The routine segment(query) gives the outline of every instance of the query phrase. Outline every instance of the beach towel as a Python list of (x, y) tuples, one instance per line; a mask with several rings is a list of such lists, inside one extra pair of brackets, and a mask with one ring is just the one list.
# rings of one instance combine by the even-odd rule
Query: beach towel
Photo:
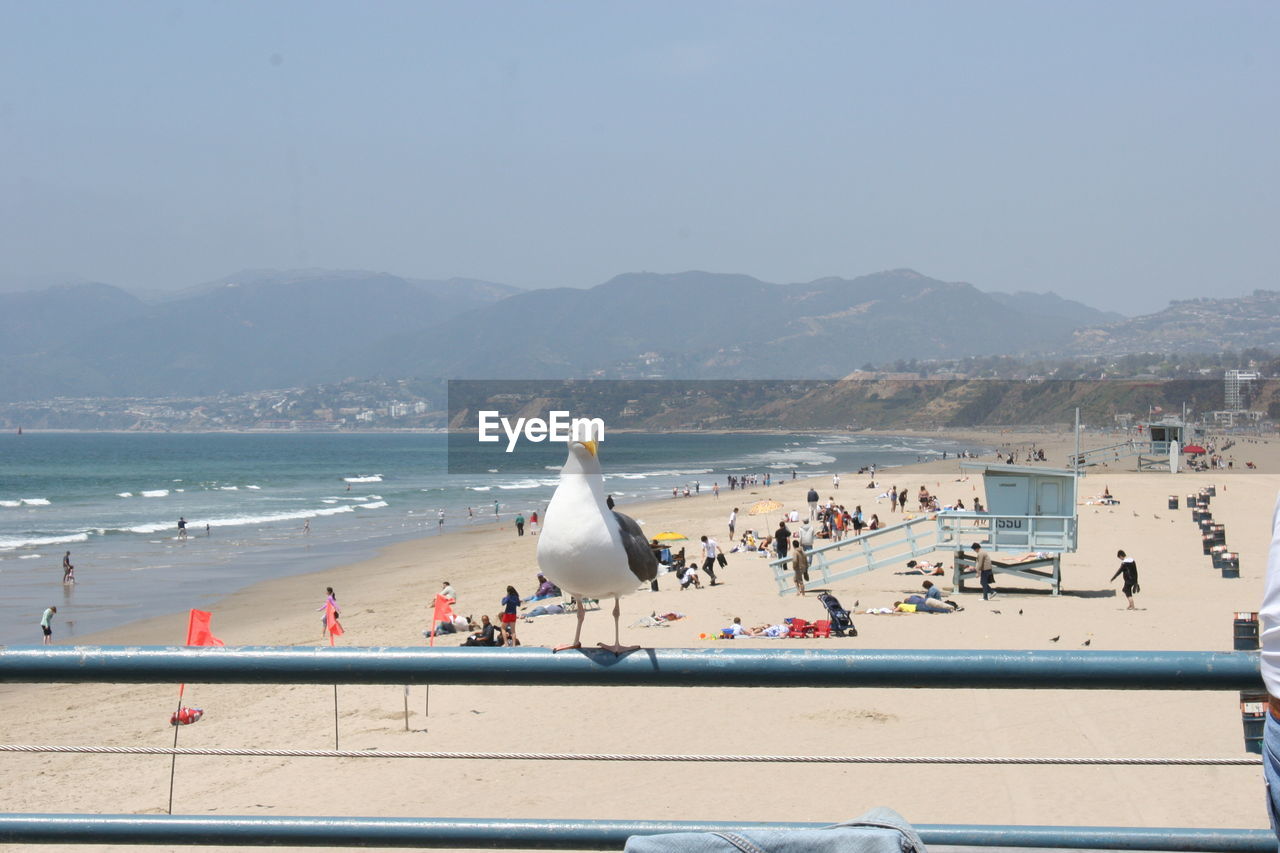
[(722, 831), (702, 833), (669, 833), (644, 836), (629, 836), (625, 847), (625, 853), (918, 853), (925, 853), (926, 847), (915, 829), (891, 808), (876, 808), (850, 822), (816, 829)]

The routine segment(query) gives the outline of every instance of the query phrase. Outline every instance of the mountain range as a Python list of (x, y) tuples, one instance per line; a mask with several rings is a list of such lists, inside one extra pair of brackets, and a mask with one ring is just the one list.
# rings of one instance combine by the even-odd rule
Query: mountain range
[(0, 295), (0, 401), (47, 399), (57, 396), (195, 396), (317, 384), (364, 377), (509, 378), (621, 377), (708, 378), (835, 378), (867, 365), (979, 355), (1061, 355), (1280, 346), (1280, 294), (1265, 291), (1235, 300), (1181, 302), (1155, 314), (1129, 319), (1051, 294), (984, 292), (970, 284), (938, 281), (910, 270), (887, 271), (853, 279), (825, 278), (806, 283), (776, 284), (741, 275), (701, 272), (624, 274), (589, 289), (524, 289), (472, 279), (420, 280), (369, 271), (245, 271), (158, 299), (143, 300), (111, 284), (82, 284)]

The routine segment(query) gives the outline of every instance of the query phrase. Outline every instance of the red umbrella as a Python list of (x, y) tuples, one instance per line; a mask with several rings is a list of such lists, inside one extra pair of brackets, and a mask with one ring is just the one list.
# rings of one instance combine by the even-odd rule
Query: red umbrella
[(1198, 445), (1189, 445), (1183, 448), (1183, 452), (1188, 454), (1197, 455), (1206, 453), (1205, 448)]

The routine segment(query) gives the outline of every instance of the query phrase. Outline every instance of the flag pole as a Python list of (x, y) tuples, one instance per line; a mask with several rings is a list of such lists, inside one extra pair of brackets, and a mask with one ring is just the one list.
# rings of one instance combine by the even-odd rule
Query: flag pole
[(405, 730), (410, 731), (409, 720), (409, 695), (410, 689), (408, 685), (405, 685), (403, 698), (404, 702), (404, 716)]
[(339, 750), (338, 708), (338, 686), (333, 684), (334, 696), (334, 723), (335, 745), (335, 751)]
[(169, 787), (167, 813), (173, 815), (172, 807), (175, 783), (176, 769), (176, 751), (178, 744), (179, 730), (181, 727), (179, 723), (178, 716), (181, 712), (183, 694), (185, 683), (180, 688), (177, 707), (174, 720), (174, 734), (173, 747), (175, 751), (171, 756), (171, 771)]

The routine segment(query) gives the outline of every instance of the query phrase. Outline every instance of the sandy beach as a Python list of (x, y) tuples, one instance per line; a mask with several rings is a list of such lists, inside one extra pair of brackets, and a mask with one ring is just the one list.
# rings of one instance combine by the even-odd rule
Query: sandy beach
[[(323, 815), (839, 821), (884, 804), (918, 823), (1267, 827), (1260, 767), (1060, 767), (443, 761), (187, 757), (178, 760), (175, 814)], [(426, 717), (424, 687), (411, 690), (409, 732), (404, 729), (402, 687), (340, 687), (340, 723), (343, 749), (853, 755), (1237, 757), (1245, 754), (1237, 695), (1225, 692), (433, 687)], [(1231, 450), (1236, 468), (1208, 473), (1137, 473), (1131, 463), (1091, 469), (1081, 481), (1079, 551), (1063, 557), (1064, 595), (1005, 583), (996, 602), (971, 593), (957, 598), (966, 610), (950, 616), (856, 614), (857, 639), (733, 640), (766, 648), (937, 649), (1071, 649), (1230, 650), (1234, 611), (1257, 609), (1261, 599), (1270, 516), (1280, 482), (1280, 444), (1243, 441)], [(496, 616), (507, 583), (528, 597), (535, 586), (537, 538), (517, 535), (508, 515), (501, 524), (398, 544), (370, 560), (325, 572), (264, 582), (228, 596), (213, 608), (215, 633), (235, 645), (313, 646), (322, 643), (319, 612), (326, 585), (337, 589), (348, 646), (422, 646), (433, 596), (445, 579), (457, 589), (459, 613)], [(174, 685), (10, 685), (0, 687), (0, 740), (6, 743), (170, 746)], [(720, 630), (736, 616), (749, 625), (825, 616), (816, 598), (779, 595), (765, 559), (730, 553), (718, 587), (681, 591), (672, 575), (662, 577), (660, 592), (638, 591), (622, 600), (622, 641), (653, 647), (710, 648), (698, 635)], [(700, 534), (713, 534), (726, 546), (728, 512), (766, 496), (801, 510), (808, 487), (891, 522), (888, 503), (873, 497), (892, 483), (914, 495), (922, 484), (945, 502), (981, 494), (981, 481), (950, 460), (880, 471), (874, 491), (865, 475), (844, 472), (838, 491), (828, 478), (620, 506), (648, 532), (681, 531), (692, 556)], [(168, 757), (7, 754), (3, 791), (8, 812), (163, 813), (167, 796)], [(188, 685), (187, 704), (206, 709), (205, 719), (181, 731), (181, 746), (321, 749), (333, 747), (331, 686)], [(1242, 562), (1239, 580), (1225, 580), (1204, 555), (1184, 497), (1211, 483), (1218, 487), (1212, 510)], [(832, 584), (845, 607), (885, 606), (919, 589), (922, 578), (885, 569)], [(185, 637), (186, 616), (173, 613), (86, 638), (82, 643), (175, 645)], [(1062, 466), (1072, 445), (1069, 434), (972, 435), (974, 443), (1044, 447), (1050, 466)], [(555, 645), (572, 639), (573, 617), (560, 614), (517, 624), (524, 644)], [(1142, 578), (1137, 611), (1127, 611), (1114, 574), (1120, 547), (1137, 560)], [(608, 603), (585, 619), (584, 643), (613, 639)], [(686, 615), (667, 628), (627, 628), (642, 615), (675, 611)], [(1105, 488), (1121, 502), (1114, 507), (1086, 502)], [(1180, 509), (1166, 509), (1169, 495), (1179, 495)]]

